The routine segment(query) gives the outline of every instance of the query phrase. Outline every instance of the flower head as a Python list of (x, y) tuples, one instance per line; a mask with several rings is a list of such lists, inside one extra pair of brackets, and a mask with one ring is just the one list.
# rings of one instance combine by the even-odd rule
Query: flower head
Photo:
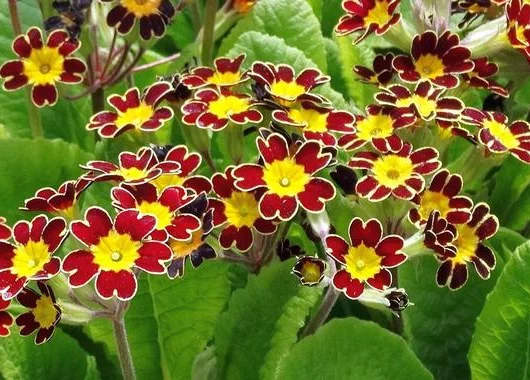
[(234, 166), (229, 166), (224, 173), (216, 173), (212, 178), (213, 190), (218, 199), (210, 199), (210, 205), (213, 209), (213, 222), (215, 227), (220, 227), (219, 242), (223, 249), (227, 250), (235, 246), (240, 252), (246, 252), (252, 247), (255, 233), (266, 234), (272, 234), (277, 230), (274, 221), (263, 219), (260, 214), (258, 203), (264, 191), (241, 191), (236, 188), (234, 184), (235, 180), (233, 176)]
[[(163, 37), (167, 27), (176, 13), (176, 9), (170, 0), (120, 0), (119, 5), (114, 6), (109, 12), (107, 16), (107, 22), (110, 27), (115, 27), (118, 32), (124, 35), (132, 31), (134, 27), (139, 22), (140, 37), (144, 40), (149, 40), (152, 36), (157, 37)], [(100, 0), (106, 2), (110, 2), (114, 0)]]
[(478, 139), (490, 152), (499, 154), (500, 153), (510, 152), (514, 156), (523, 162), (530, 163), (530, 124), (522, 119), (509, 124), (507, 116), (499, 112), (487, 112), (472, 108), (467, 108), (464, 112), (465, 121), (473, 125), (479, 126), (480, 130), (478, 134)]
[(29, 309), (28, 312), (19, 315), (16, 319), (16, 324), (21, 327), (20, 335), (27, 336), (37, 331), (35, 338), (35, 344), (39, 345), (45, 343), (51, 339), (57, 325), (61, 319), (61, 310), (57, 304), (55, 296), (51, 287), (42, 281), (37, 283), (40, 293), (26, 287), (22, 291), (17, 297), (17, 301), (23, 306)]
[(442, 165), (438, 159), (439, 153), (433, 148), (427, 147), (414, 150), (411, 144), (403, 142), (399, 139), (393, 139), (388, 149), (378, 152), (359, 152), (349, 161), (349, 166), (356, 169), (368, 170), (368, 174), (357, 182), (356, 189), (359, 196), (374, 201), (381, 201), (392, 195), (397, 198), (409, 200), (424, 189), (425, 183), (423, 176), (434, 172)]
[(13, 317), (7, 310), (11, 302), (10, 300), (4, 300), (0, 296), (0, 337), (6, 337), (10, 335), (10, 330), (9, 328), (13, 325), (14, 321)]
[(395, 56), (391, 53), (387, 53), (386, 55), (378, 55), (374, 58), (373, 65), (372, 69), (362, 66), (355, 66), (353, 70), (355, 74), (356, 74), (360, 77), (362, 82), (373, 84), (383, 87), (389, 84), (393, 77), (395, 73), (392, 63)]
[(290, 105), (296, 101), (312, 101), (317, 103), (328, 102), (325, 98), (311, 92), (314, 88), (330, 81), (330, 77), (323, 75), (318, 69), (306, 69), (296, 75), (293, 68), (287, 65), (276, 65), (269, 63), (255, 62), (248, 74), (260, 86), (272, 97), (272, 99), (283, 105)]
[(166, 121), (170, 120), (173, 116), (173, 112), (171, 108), (167, 107), (160, 107), (159, 105), (164, 99), (165, 95), (169, 93), (172, 89), (172, 85), (167, 82), (158, 82), (145, 89), (142, 97), (138, 88), (133, 88), (127, 91), (124, 96), (117, 95), (113, 95), (108, 98), (108, 102), (116, 111), (102, 111), (92, 116), (86, 127), (87, 130), (96, 130), (101, 137), (106, 138), (114, 138), (127, 131), (132, 130), (147, 132), (152, 132), (161, 128)]
[(308, 101), (283, 109), (275, 110), (272, 115), (274, 119), (278, 122), (300, 128), (303, 132), (303, 135), (306, 140), (317, 140), (328, 146), (335, 146), (337, 141), (332, 132), (343, 133), (352, 133), (356, 131), (353, 125), (355, 122), (355, 116), (346, 111), (341, 111), (326, 107), (324, 107)]
[(44, 21), (44, 28), (48, 34), (49, 33), (55, 30), (66, 30), (71, 38), (75, 40), (79, 38), (81, 30), (86, 18), (86, 11), (90, 6), (93, 0), (85, 0), (76, 2), (66, 1), (53, 1), (52, 6), (59, 15), (50, 17)]
[(401, 79), (406, 82), (410, 82), (414, 83), (423, 80), (427, 80), (438, 86), (448, 88), (454, 88), (458, 86), (459, 82), (458, 75), (466, 73), (473, 70), (474, 65), (471, 59), (471, 52), (468, 48), (461, 45), (458, 35), (452, 33), (448, 30), (438, 37), (435, 32), (429, 30), (420, 35), (417, 35), (413, 40), (411, 52), (411, 56), (398, 56), (393, 60), (393, 65)]
[(147, 240), (157, 225), (156, 217), (149, 215), (142, 215), (136, 210), (126, 210), (119, 213), (113, 221), (106, 211), (98, 207), (91, 207), (85, 214), (84, 220), (72, 222), (70, 227), (72, 234), (87, 248), (70, 252), (64, 259), (62, 269), (69, 274), (69, 285), (75, 288), (83, 286), (95, 278), (95, 288), (99, 296), (104, 299), (109, 299), (115, 296), (121, 300), (131, 300), (137, 292), (137, 279), (132, 269), (138, 269), (153, 274), (162, 274), (167, 272), (164, 263), (171, 259), (171, 249), (161, 241)]
[(182, 83), (191, 89), (200, 88), (206, 86), (231, 87), (242, 83), (249, 78), (240, 70), (246, 56), (244, 53), (233, 59), (225, 57), (217, 58), (214, 62), (215, 69), (207, 67), (197, 67), (191, 70), (191, 72), (183, 77)]
[(383, 231), (381, 223), (374, 218), (364, 222), (359, 218), (354, 218), (349, 225), (349, 242), (337, 235), (328, 235), (325, 240), (327, 253), (340, 265), (340, 269), (336, 272), (333, 278), (333, 286), (338, 290), (344, 292), (349, 299), (357, 299), (363, 294), (365, 283), (375, 289), (382, 291), (392, 284), (392, 276), (388, 268), (397, 267), (408, 258), (401, 250), (405, 241), (398, 235), (390, 235), (383, 237)]
[(293, 154), (286, 140), (281, 134), (273, 133), (266, 138), (258, 137), (257, 144), (264, 165), (250, 164), (243, 164), (234, 169), (235, 187), (243, 191), (265, 190), (264, 194), (259, 201), (259, 211), (262, 217), (269, 220), (278, 218), (285, 221), (293, 218), (297, 212), (300, 206), (308, 212), (316, 213), (323, 210), (326, 202), (334, 198), (335, 194), (335, 189), (331, 182), (323, 178), (317, 177), (316, 173), (327, 166), (332, 158), (330, 153), (323, 153), (321, 143), (314, 141), (308, 141), (299, 146)]
[(198, 91), (195, 95), (194, 99), (188, 100), (181, 108), (183, 115), (183, 123), (190, 125), (195, 125), (200, 128), (205, 129), (210, 129), (217, 131), (224, 129), (231, 123), (242, 125), (249, 123), (260, 123), (263, 119), (262, 114), (254, 108), (257, 103), (252, 97), (246, 94), (234, 93), (225, 88), (219, 90), (207, 88)]
[(465, 12), (465, 14), (461, 21), (458, 25), (460, 28), (464, 28), (472, 23), (483, 15), (488, 16), (494, 16), (498, 9), (498, 4), (497, 4), (491, 0), (461, 0), (453, 2), (457, 5), (456, 11), (461, 12)]
[(471, 87), (487, 89), (493, 93), (505, 98), (509, 96), (508, 90), (490, 78), (494, 76), (498, 73), (498, 65), (492, 62), (489, 62), (487, 58), (483, 57), (484, 58), (473, 59), (474, 69), (471, 71), (462, 75), (462, 79)]
[(510, 42), (516, 49), (524, 49), (530, 47), (530, 4), (525, 0), (510, 0), (506, 6), (505, 14), (507, 19), (507, 35)]
[(300, 283), (305, 286), (315, 286), (322, 282), (325, 276), (325, 271), (327, 266), (325, 261), (317, 257), (303, 256), (298, 259), (291, 272), (296, 275), (299, 279)]
[(61, 245), (68, 233), (65, 219), (57, 217), (50, 220), (44, 215), (39, 215), (30, 222), (20, 221), (13, 226), (12, 233), (13, 243), (6, 241), (0, 241), (0, 293), (4, 299), (13, 299), (31, 280), (46, 280), (55, 276), (60, 271), (61, 259), (53, 255)]
[(62, 30), (53, 31), (44, 43), (41, 29), (31, 27), (25, 35), (20, 35), (13, 41), (12, 50), (18, 55), (18, 59), (5, 62), (0, 68), (0, 78), (4, 79), (3, 89), (7, 91), (13, 91), (28, 85), (32, 86), (31, 98), (34, 104), (39, 107), (56, 104), (58, 98), (57, 83), (76, 84), (83, 81), (83, 74), (86, 70), (86, 65), (82, 60), (70, 56), (80, 48), (80, 42), (71, 40), (67, 32)]
[(334, 29), (339, 36), (347, 35), (356, 32), (361, 32), (360, 36), (355, 41), (356, 43), (360, 42), (370, 34), (374, 33), (379, 36), (385, 34), (389, 28), (400, 22), (401, 16), (399, 13), (395, 13), (396, 9), (400, 3), (400, 0), (343, 0), (342, 5), (343, 9), (348, 13), (340, 18), (338, 25)]

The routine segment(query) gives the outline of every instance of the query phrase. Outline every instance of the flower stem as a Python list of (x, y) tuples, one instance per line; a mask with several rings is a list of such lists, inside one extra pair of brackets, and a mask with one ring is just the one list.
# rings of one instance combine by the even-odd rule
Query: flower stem
[[(40, 112), (32, 102), (31, 92), (31, 88), (27, 87), (27, 94), (28, 112), (30, 127), (32, 132), (32, 136), (35, 138), (43, 136), (43, 132)], [(12, 26), (15, 37), (22, 34), (22, 28), (18, 10), (17, 0), (8, 0), (8, 3)]]
[(202, 64), (205, 66), (211, 65), (213, 58), (214, 36), (215, 25), (215, 21), (217, 9), (217, 0), (207, 0), (205, 7), (205, 13), (203, 27), (203, 41), (201, 54)]
[(324, 297), (318, 309), (309, 322), (306, 326), (301, 335), (302, 338), (311, 335), (315, 333), (320, 326), (324, 324), (328, 317), (332, 309), (339, 297), (340, 293), (330, 284)]
[(127, 333), (123, 317), (118, 318), (120, 319), (114, 319), (113, 324), (114, 332), (118, 350), (118, 354), (124, 380), (136, 380), (136, 375), (127, 335)]
[(95, 91), (91, 93), (92, 109), (93, 113), (95, 114), (99, 112), (104, 110), (105, 106), (105, 95), (104, 90), (101, 86), (95, 90)]

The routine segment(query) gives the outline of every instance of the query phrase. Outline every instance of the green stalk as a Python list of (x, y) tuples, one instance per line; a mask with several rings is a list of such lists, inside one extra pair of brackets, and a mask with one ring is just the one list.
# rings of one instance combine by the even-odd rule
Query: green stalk
[(136, 375), (131, 352), (127, 336), (127, 333), (124, 321), (123, 316), (121, 316), (117, 319), (113, 320), (113, 324), (114, 332), (118, 350), (118, 356), (124, 380), (136, 380)]
[(205, 7), (205, 13), (203, 27), (203, 31), (202, 38), (203, 36), (201, 55), (202, 64), (205, 66), (211, 65), (213, 61), (214, 35), (216, 15), (217, 9), (217, 0), (207, 0)]

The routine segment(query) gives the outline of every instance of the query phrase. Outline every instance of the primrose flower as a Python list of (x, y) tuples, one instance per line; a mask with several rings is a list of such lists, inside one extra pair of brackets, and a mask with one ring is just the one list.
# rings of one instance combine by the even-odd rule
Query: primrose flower
[(83, 73), (87, 70), (84, 61), (70, 56), (80, 48), (80, 42), (69, 39), (68, 33), (62, 30), (53, 31), (44, 43), (41, 30), (37, 28), (30, 28), (26, 34), (16, 37), (12, 45), (12, 50), (18, 55), (18, 59), (5, 62), (0, 68), (0, 78), (4, 79), (3, 87), (4, 91), (13, 91), (28, 85), (32, 86), (31, 97), (34, 104), (39, 107), (55, 105), (58, 99), (57, 83), (74, 84), (83, 82)]
[(445, 219), (450, 223), (457, 224), (467, 223), (471, 216), (471, 209), (474, 203), (467, 197), (459, 195), (463, 187), (463, 182), (462, 177), (456, 174), (450, 174), (448, 170), (443, 169), (435, 173), (428, 188), (415, 196), (412, 201), (418, 206), (410, 210), (409, 215), (409, 219), (413, 224), (422, 225), (426, 223), (433, 211), (438, 211), (441, 217)]
[(53, 335), (56, 326), (61, 319), (62, 312), (57, 303), (55, 296), (51, 287), (40, 280), (37, 284), (41, 294), (29, 288), (24, 288), (21, 293), (17, 296), (17, 301), (23, 306), (29, 309), (29, 311), (20, 315), (16, 319), (16, 324), (21, 327), (20, 331), (20, 335), (27, 336), (37, 331), (35, 338), (35, 344), (39, 345), (45, 343), (50, 340)]
[(507, 21), (507, 35), (510, 42), (515, 48), (524, 49), (530, 46), (530, 4), (524, 0), (512, 0), (507, 3), (505, 13)]
[(164, 82), (169, 82), (173, 88), (164, 96), (164, 100), (175, 105), (183, 101), (187, 100), (192, 97), (192, 92), (190, 88), (182, 83), (184, 75), (185, 74), (177, 73), (172, 76), (166, 78), (162, 77), (159, 77), (159, 81)]
[(6, 224), (6, 220), (4, 217), (0, 217), (0, 240), (7, 240), (11, 238), (12, 234), (11, 228)]
[(155, 217), (150, 215), (142, 215), (136, 210), (126, 210), (119, 213), (113, 221), (109, 215), (103, 208), (93, 207), (86, 211), (84, 220), (71, 222), (70, 231), (87, 248), (70, 252), (64, 259), (62, 269), (69, 274), (68, 282), (74, 289), (85, 285), (95, 278), (95, 288), (98, 295), (104, 299), (109, 299), (115, 296), (120, 300), (125, 301), (132, 299), (137, 291), (137, 279), (133, 270), (141, 270), (153, 274), (162, 274), (167, 272), (164, 263), (170, 260), (172, 255), (169, 247), (164, 243), (147, 239), (156, 227), (157, 221)]
[(455, 238), (451, 243), (453, 250), (446, 250), (444, 254), (436, 256), (441, 263), (437, 273), (437, 282), (439, 286), (447, 286), (452, 290), (456, 290), (464, 286), (468, 278), (468, 273), (467, 264), (472, 262), (480, 278), (488, 279), (491, 271), (495, 268), (496, 260), (492, 250), (484, 245), (483, 242), (495, 235), (499, 228), (499, 224), (498, 220), (495, 216), (490, 214), (489, 206), (484, 203), (479, 203), (474, 207), (470, 221), (463, 224), (455, 224), (456, 232)]
[(487, 17), (494, 17), (498, 9), (498, 4), (490, 0), (462, 0), (456, 1), (457, 7), (457, 11), (465, 12), (464, 16), (458, 26), (462, 28), (469, 25), (479, 18), (483, 15)]
[(473, 61), (471, 59), (471, 52), (468, 48), (461, 45), (459, 36), (448, 31), (439, 36), (433, 31), (429, 30), (420, 35), (414, 36), (410, 57), (402, 55), (396, 57), (393, 62), (393, 65), (401, 79), (406, 82), (415, 83), (422, 80), (427, 80), (438, 86), (446, 88), (454, 88), (458, 86), (459, 82), (458, 75), (472, 71), (474, 67)]
[(404, 108), (400, 109), (394, 109), (377, 105), (370, 105), (365, 108), (366, 116), (360, 115), (356, 115), (355, 133), (347, 133), (342, 135), (338, 141), (339, 146), (349, 151), (355, 150), (370, 142), (375, 146), (382, 147), (386, 147), (389, 139), (393, 136), (396, 130), (408, 127), (415, 124), (417, 119), (412, 110)]
[(13, 243), (6, 241), (0, 241), (0, 294), (4, 300), (12, 299), (17, 296), (30, 281), (46, 280), (55, 276), (60, 271), (61, 259), (53, 255), (62, 244), (68, 233), (65, 219), (57, 217), (50, 220), (44, 215), (39, 215), (30, 222), (20, 221), (13, 226), (12, 233)]
[(248, 79), (245, 73), (241, 72), (241, 68), (246, 56), (244, 53), (233, 59), (225, 57), (217, 58), (214, 62), (215, 69), (207, 67), (197, 67), (191, 70), (191, 72), (182, 78), (182, 83), (191, 89), (195, 89), (210, 85), (212, 86), (225, 87), (231, 87), (242, 83)]
[(10, 335), (10, 330), (9, 328), (13, 325), (14, 321), (13, 317), (10, 313), (6, 311), (10, 304), (11, 300), (4, 300), (0, 296), (0, 337), (6, 337)]
[(193, 232), (191, 237), (186, 240), (178, 240), (170, 238), (168, 242), (172, 252), (172, 258), (167, 271), (168, 277), (173, 279), (184, 275), (185, 264), (188, 257), (193, 268), (197, 268), (202, 264), (204, 260), (215, 258), (217, 255), (214, 249), (206, 240), (213, 230), (213, 211), (205, 194), (203, 193), (198, 195), (194, 201), (184, 207), (179, 211), (183, 214), (191, 214), (198, 218), (201, 222), (200, 228)]
[(293, 152), (290, 148), (285, 138), (281, 134), (273, 133), (264, 138), (257, 137), (257, 146), (264, 164), (242, 164), (234, 169), (235, 187), (243, 191), (266, 190), (259, 202), (259, 211), (262, 217), (269, 220), (278, 218), (283, 221), (291, 220), (296, 214), (300, 206), (307, 211), (313, 213), (321, 212), (325, 207), (325, 203), (335, 197), (335, 187), (327, 180), (314, 175), (330, 163), (332, 157), (331, 153), (323, 153), (321, 143), (314, 141), (309, 141), (304, 143)]
[(462, 79), (471, 87), (487, 89), (493, 93), (505, 98), (509, 97), (509, 93), (508, 90), (490, 78), (497, 74), (499, 69), (497, 64), (487, 61), (489, 60), (485, 57), (472, 60), (474, 64), (474, 69), (471, 71), (462, 75)]
[(327, 265), (325, 261), (317, 257), (303, 256), (298, 259), (291, 272), (298, 277), (301, 285), (312, 287), (310, 286), (315, 286), (321, 283), (325, 276), (325, 272)]
[(400, 0), (343, 0), (342, 5), (343, 9), (348, 13), (340, 18), (338, 25), (334, 29), (339, 36), (347, 35), (356, 32), (361, 32), (360, 36), (355, 41), (355, 43), (360, 42), (370, 34), (374, 33), (378, 36), (385, 34), (389, 29), (400, 21), (401, 17), (400, 13), (395, 13), (396, 9), (400, 3)]
[(172, 90), (172, 85), (167, 82), (158, 82), (146, 88), (141, 96), (138, 88), (133, 88), (127, 91), (124, 96), (117, 95), (113, 95), (108, 98), (108, 102), (116, 111), (102, 111), (92, 116), (86, 127), (87, 130), (96, 130), (102, 138), (114, 138), (127, 131), (132, 130), (147, 132), (153, 132), (159, 129), (169, 120), (173, 117), (173, 112), (171, 108), (167, 107), (160, 107), (159, 104), (163, 101), (165, 96)]
[(81, 178), (91, 182), (112, 181), (121, 182), (132, 185), (142, 184), (150, 181), (165, 173), (179, 172), (180, 168), (179, 164), (175, 162), (168, 162), (158, 163), (153, 151), (149, 148), (141, 148), (136, 154), (129, 152), (123, 152), (119, 154), (119, 165), (104, 161), (90, 161), (81, 167), (90, 171)]
[(492, 153), (503, 154), (501, 153), (510, 152), (515, 157), (523, 162), (530, 163), (530, 124), (522, 119), (509, 124), (507, 116), (499, 112), (486, 112), (472, 108), (468, 108), (464, 111), (465, 121), (480, 128), (478, 135), (479, 142), (483, 145)]
[(440, 168), (441, 164), (438, 159), (439, 155), (435, 148), (427, 147), (413, 150), (413, 146), (398, 139), (393, 141), (389, 149), (377, 152), (359, 152), (349, 161), (349, 166), (355, 169), (363, 169), (369, 172), (357, 182), (356, 189), (358, 195), (375, 202), (384, 200), (391, 195), (399, 199), (410, 200), (423, 190), (425, 185), (424, 175), (431, 174)]
[(317, 140), (328, 146), (334, 146), (338, 143), (332, 132), (343, 133), (352, 133), (356, 131), (353, 126), (355, 122), (355, 116), (348, 112), (320, 106), (314, 103), (305, 101), (298, 105), (283, 109), (273, 111), (272, 117), (278, 122), (300, 128), (302, 129), (305, 140)]
[(74, 217), (76, 204), (83, 191), (89, 186), (90, 182), (82, 179), (75, 181), (68, 181), (63, 183), (58, 190), (48, 187), (41, 188), (36, 192), (34, 197), (27, 199), (22, 210), (27, 211), (49, 212), (55, 214), (68, 218)]
[(252, 247), (254, 240), (254, 236), (256, 232), (261, 234), (268, 235), (276, 232), (276, 225), (273, 221), (262, 218), (259, 211), (259, 201), (264, 191), (254, 191), (246, 192), (240, 191), (234, 186), (235, 179), (233, 175), (234, 166), (229, 166), (224, 173), (216, 173), (212, 178), (213, 190), (218, 199), (210, 199), (210, 205), (213, 209), (213, 222), (215, 227), (220, 227), (219, 242), (222, 248), (226, 250), (231, 249), (234, 245), (240, 252), (246, 252)]
[(296, 75), (293, 68), (287, 65), (275, 65), (271, 63), (255, 62), (247, 75), (256, 81), (258, 85), (263, 87), (264, 91), (271, 96), (273, 100), (284, 106), (288, 106), (297, 101), (312, 101), (316, 103), (330, 103), (326, 98), (310, 92), (315, 88), (330, 81), (330, 77), (323, 75), (319, 70), (310, 68), (304, 70)]
[(377, 290), (383, 291), (392, 284), (392, 276), (388, 268), (396, 267), (403, 263), (407, 258), (406, 254), (401, 251), (405, 242), (399, 235), (390, 235), (383, 237), (383, 229), (381, 223), (374, 218), (364, 222), (359, 218), (354, 218), (349, 225), (349, 242), (337, 235), (328, 235), (325, 240), (327, 254), (339, 264), (340, 268), (335, 274), (332, 281), (334, 287), (345, 294), (349, 299), (357, 299), (364, 293), (365, 283)]
[[(107, 15), (107, 22), (110, 27), (115, 27), (118, 32), (124, 35), (129, 33), (138, 22), (139, 24), (140, 35), (143, 40), (149, 40), (153, 36), (157, 37), (162, 37), (171, 21), (176, 13), (176, 9), (170, 0), (120, 0), (118, 5), (112, 8)], [(103, 2), (114, 2), (114, 0), (100, 0)]]
[(157, 189), (160, 193), (167, 187), (174, 186), (182, 186), (188, 189), (194, 190), (198, 194), (202, 192), (209, 193), (212, 187), (209, 179), (200, 175), (194, 174), (200, 167), (202, 160), (202, 156), (194, 152), (189, 152), (185, 145), (179, 145), (177, 146), (169, 146), (165, 148), (157, 147), (151, 147), (154, 151), (159, 163), (168, 162), (174, 162), (180, 165), (180, 169), (178, 172), (164, 173), (150, 181)]
[(193, 99), (187, 101), (181, 108), (183, 115), (182, 121), (188, 125), (195, 125), (200, 128), (205, 129), (211, 129), (214, 131), (219, 131), (227, 127), (231, 123), (241, 125), (252, 123), (260, 123), (263, 119), (263, 115), (257, 110), (253, 108), (258, 104), (252, 97), (246, 94), (234, 93), (225, 88), (219, 90), (206, 88), (198, 91)]
[(365, 83), (377, 85), (381, 87), (384, 87), (390, 83), (393, 78), (395, 71), (392, 64), (394, 57), (393, 53), (388, 53), (385, 55), (377, 55), (374, 59), (372, 69), (362, 66), (355, 66), (353, 70), (361, 79), (360, 80)]

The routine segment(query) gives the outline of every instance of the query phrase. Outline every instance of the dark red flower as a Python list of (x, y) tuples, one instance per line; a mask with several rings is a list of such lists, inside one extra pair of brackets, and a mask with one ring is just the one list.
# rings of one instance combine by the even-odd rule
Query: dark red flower
[(393, 66), (393, 62), (394, 56), (392, 53), (388, 53), (385, 55), (378, 55), (374, 58), (373, 65), (372, 69), (362, 66), (355, 66), (353, 70), (361, 79), (361, 81), (366, 83), (373, 84), (383, 87), (390, 83), (395, 73)]
[(327, 266), (325, 261), (317, 257), (303, 256), (298, 259), (295, 265), (292, 270), (292, 273), (296, 275), (299, 279), (300, 283), (305, 286), (315, 286), (322, 282), (325, 276), (325, 271)]
[(215, 69), (207, 67), (197, 67), (191, 70), (189, 74), (183, 76), (182, 83), (191, 89), (195, 89), (210, 85), (221, 87), (231, 87), (242, 83), (248, 79), (245, 73), (241, 72), (241, 68), (246, 56), (244, 53), (234, 59), (223, 57), (217, 58), (214, 62)]
[(507, 21), (507, 28), (508, 26), (507, 35), (509, 40), (514, 47), (518, 49), (524, 49), (530, 47), (530, 3), (527, 3), (526, 0), (511, 0), (507, 3), (505, 13)]
[(503, 87), (492, 79), (490, 78), (497, 74), (499, 69), (497, 64), (488, 61), (486, 57), (473, 59), (474, 69), (471, 71), (462, 75), (462, 79), (471, 87), (486, 89), (496, 94), (505, 98), (509, 97), (509, 93), (507, 89)]

